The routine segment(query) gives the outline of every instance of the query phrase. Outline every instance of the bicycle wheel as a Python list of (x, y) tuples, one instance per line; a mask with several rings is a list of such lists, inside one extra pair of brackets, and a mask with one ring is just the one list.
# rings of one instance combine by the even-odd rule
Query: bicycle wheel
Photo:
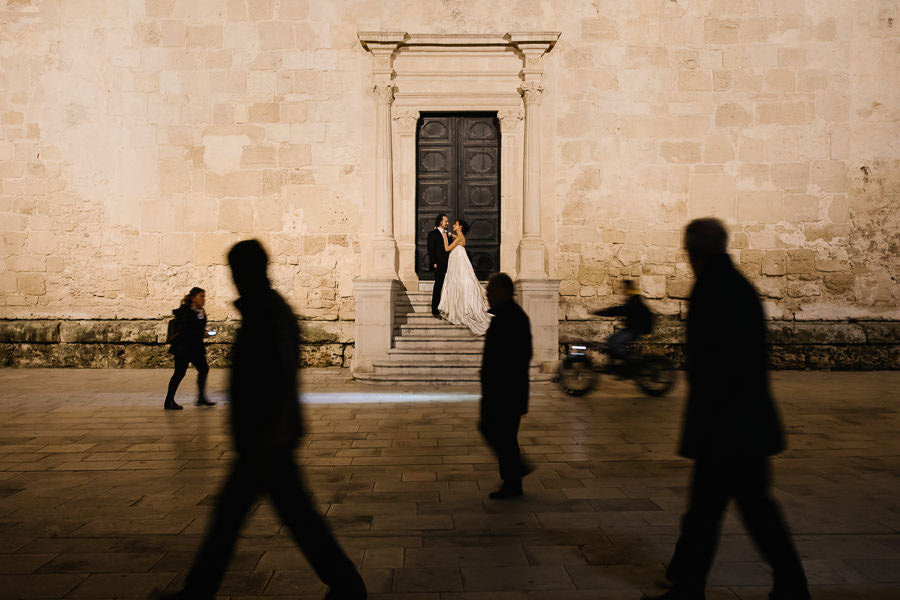
[(676, 372), (673, 366), (667, 359), (660, 357), (646, 357), (639, 366), (635, 380), (640, 389), (649, 396), (656, 397), (662, 396), (668, 393), (674, 385), (676, 377)]
[(570, 355), (561, 361), (559, 368), (560, 384), (563, 390), (568, 394), (574, 396), (580, 396), (590, 391), (596, 386), (597, 376), (589, 357), (583, 355), (575, 356)]

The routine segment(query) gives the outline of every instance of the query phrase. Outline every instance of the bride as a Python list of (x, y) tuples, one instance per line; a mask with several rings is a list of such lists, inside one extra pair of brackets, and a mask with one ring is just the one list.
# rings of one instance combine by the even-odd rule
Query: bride
[(465, 249), (466, 237), (470, 226), (463, 220), (457, 220), (452, 227), (456, 235), (453, 242), (447, 246), (446, 236), (444, 240), (445, 250), (449, 252), (448, 264), (440, 301), (438, 308), (443, 317), (453, 324), (467, 326), (475, 335), (484, 335), (490, 323), (491, 315), (487, 312), (489, 307), (482, 287), (475, 274)]

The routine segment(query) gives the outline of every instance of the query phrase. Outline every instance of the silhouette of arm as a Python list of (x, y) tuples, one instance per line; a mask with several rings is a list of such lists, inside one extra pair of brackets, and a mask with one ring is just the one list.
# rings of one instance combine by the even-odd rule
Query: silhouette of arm
[(622, 316), (626, 315), (626, 305), (619, 305), (617, 306), (609, 307), (605, 309), (600, 309), (592, 312), (592, 314), (599, 316), (615, 317)]

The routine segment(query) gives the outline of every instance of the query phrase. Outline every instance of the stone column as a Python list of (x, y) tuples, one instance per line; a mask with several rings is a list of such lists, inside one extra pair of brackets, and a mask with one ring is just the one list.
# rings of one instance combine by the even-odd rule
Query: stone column
[(506, 108), (497, 112), (501, 133), (501, 157), (500, 198), (502, 214), (501, 223), (501, 249), (500, 268), (514, 279), (518, 276), (517, 254), (523, 231), (522, 216), (523, 199), (522, 192), (523, 179), (522, 174), (522, 126), (525, 112), (520, 108)]
[(541, 107), (543, 91), (543, 75), (542, 58), (558, 39), (558, 34), (527, 36), (523, 34), (509, 34), (524, 56), (523, 81), (521, 88), (525, 111), (524, 153), (523, 168), (523, 222), (522, 239), (519, 246), (519, 270), (516, 285), (518, 299), (531, 321), (534, 350), (534, 361), (544, 373), (555, 372), (558, 359), (559, 299), (559, 280), (549, 280), (546, 264), (546, 245), (542, 236), (541, 217), (542, 208), (541, 189)]
[(419, 110), (402, 110), (395, 112), (393, 119), (395, 133), (398, 143), (399, 151), (396, 155), (399, 163), (394, 165), (395, 220), (397, 227), (396, 235), (399, 257), (399, 277), (408, 291), (417, 289), (418, 279), (416, 271), (416, 248), (415, 244), (416, 228), (416, 140), (416, 129), (419, 117)]
[(393, 84), (389, 81), (377, 81), (374, 89), (377, 103), (376, 110), (376, 169), (375, 212), (376, 234), (373, 242), (372, 275), (377, 278), (393, 278), (397, 276), (397, 248), (394, 236), (393, 217), (394, 217), (393, 202), (392, 130), (391, 105), (393, 101)]
[(525, 135), (523, 197), (523, 235), (519, 250), (519, 276), (526, 278), (539, 278), (547, 276), (545, 265), (545, 245), (541, 235), (541, 163), (540, 120), (541, 96), (543, 89), (539, 81), (526, 81), (522, 87), (525, 109)]
[(392, 144), (392, 119), (391, 112), (394, 90), (392, 61), (394, 53), (407, 34), (397, 32), (358, 33), (361, 44), (372, 54), (375, 98), (376, 102), (375, 177), (375, 236), (372, 244), (366, 277), (354, 281), (355, 315), (355, 344), (352, 368), (354, 373), (373, 371), (375, 361), (386, 359), (391, 348), (398, 283), (397, 278), (397, 246), (394, 235)]

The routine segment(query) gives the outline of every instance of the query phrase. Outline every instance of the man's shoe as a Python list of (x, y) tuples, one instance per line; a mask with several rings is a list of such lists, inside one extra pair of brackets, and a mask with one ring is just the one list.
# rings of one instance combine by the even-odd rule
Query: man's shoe
[(178, 404), (173, 400), (171, 401), (166, 401), (164, 404), (164, 410), (182, 410), (183, 408), (182, 406)]
[(441, 316), (440, 311), (436, 310), (432, 310), (432, 315), (436, 318), (441, 318)]
[(207, 407), (216, 405), (216, 402), (208, 400), (207, 398), (203, 397), (202, 398), (198, 398), (195, 402), (196, 406), (207, 406)]
[(508, 499), (520, 497), (523, 495), (523, 491), (521, 487), (514, 487), (502, 485), (498, 490), (490, 493), (488, 498), (497, 500)]

